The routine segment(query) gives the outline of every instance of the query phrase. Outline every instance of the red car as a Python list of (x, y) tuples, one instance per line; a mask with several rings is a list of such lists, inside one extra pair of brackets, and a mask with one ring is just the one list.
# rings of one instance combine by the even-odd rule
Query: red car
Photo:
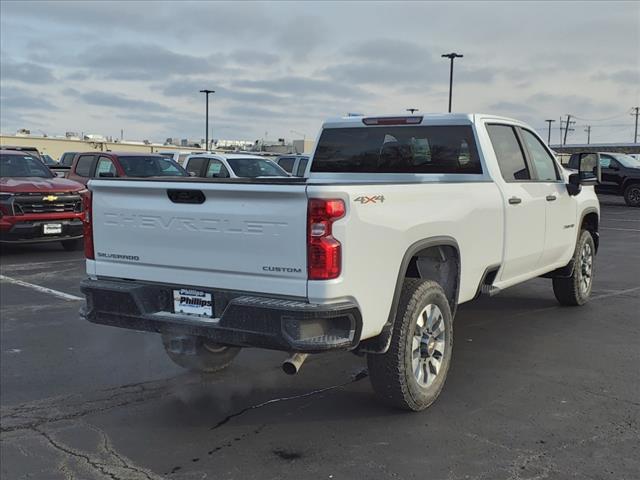
[(85, 152), (76, 154), (72, 163), (68, 178), (87, 185), (89, 179), (101, 177), (151, 177), (174, 176), (188, 176), (188, 174), (178, 163), (159, 154), (145, 153), (107, 152)]
[(84, 205), (87, 191), (83, 185), (77, 182), (55, 176), (43, 163), (28, 152), (7, 150), (0, 150), (0, 243), (29, 243), (59, 241), (66, 250), (75, 250), (81, 248), (83, 235), (83, 219)]

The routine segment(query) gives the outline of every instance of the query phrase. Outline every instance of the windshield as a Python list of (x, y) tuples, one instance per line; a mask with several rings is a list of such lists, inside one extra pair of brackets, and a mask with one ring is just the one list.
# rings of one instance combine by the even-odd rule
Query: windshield
[(0, 177), (29, 177), (52, 178), (53, 176), (49, 169), (38, 159), (26, 154), (22, 155), (13, 155), (2, 154), (0, 157)]
[(271, 160), (248, 158), (235, 158), (226, 160), (234, 172), (239, 177), (246, 177), (275, 176), (289, 176), (286, 172)]
[(58, 164), (51, 156), (44, 154), (46, 155), (42, 155), (42, 159), (46, 166), (57, 166)]
[(127, 177), (142, 177), (165, 176), (188, 176), (187, 172), (173, 160), (159, 156), (133, 156), (129, 157), (119, 157), (119, 161)]
[(637, 159), (629, 155), (621, 154), (616, 154), (612, 156), (624, 166), (628, 168), (640, 168), (640, 160)]

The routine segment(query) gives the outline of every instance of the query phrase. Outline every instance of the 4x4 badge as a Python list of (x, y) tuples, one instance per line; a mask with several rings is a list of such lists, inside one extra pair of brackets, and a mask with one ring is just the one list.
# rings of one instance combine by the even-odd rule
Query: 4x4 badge
[(373, 196), (360, 196), (354, 199), (355, 202), (358, 202), (362, 204), (374, 203), (378, 203), (378, 202), (382, 203), (386, 200), (385, 199), (383, 195), (377, 195)]

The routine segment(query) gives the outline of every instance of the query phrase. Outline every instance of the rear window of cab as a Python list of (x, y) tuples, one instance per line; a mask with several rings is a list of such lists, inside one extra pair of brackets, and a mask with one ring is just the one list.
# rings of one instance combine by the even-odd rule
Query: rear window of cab
[(311, 172), (369, 173), (464, 174), (482, 174), (482, 168), (471, 126), (461, 125), (451, 126), (385, 126), (324, 129), (322, 133), (312, 163)]

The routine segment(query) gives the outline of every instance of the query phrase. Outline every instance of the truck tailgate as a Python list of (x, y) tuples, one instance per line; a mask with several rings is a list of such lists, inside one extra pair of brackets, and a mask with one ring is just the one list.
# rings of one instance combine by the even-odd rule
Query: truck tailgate
[(92, 210), (95, 262), (88, 262), (88, 274), (100, 277), (114, 277), (196, 287), (206, 287), (240, 291), (270, 293), (299, 297), (307, 296), (306, 247), (306, 188), (304, 184), (273, 184), (116, 180), (95, 180), (90, 183), (92, 194)]

